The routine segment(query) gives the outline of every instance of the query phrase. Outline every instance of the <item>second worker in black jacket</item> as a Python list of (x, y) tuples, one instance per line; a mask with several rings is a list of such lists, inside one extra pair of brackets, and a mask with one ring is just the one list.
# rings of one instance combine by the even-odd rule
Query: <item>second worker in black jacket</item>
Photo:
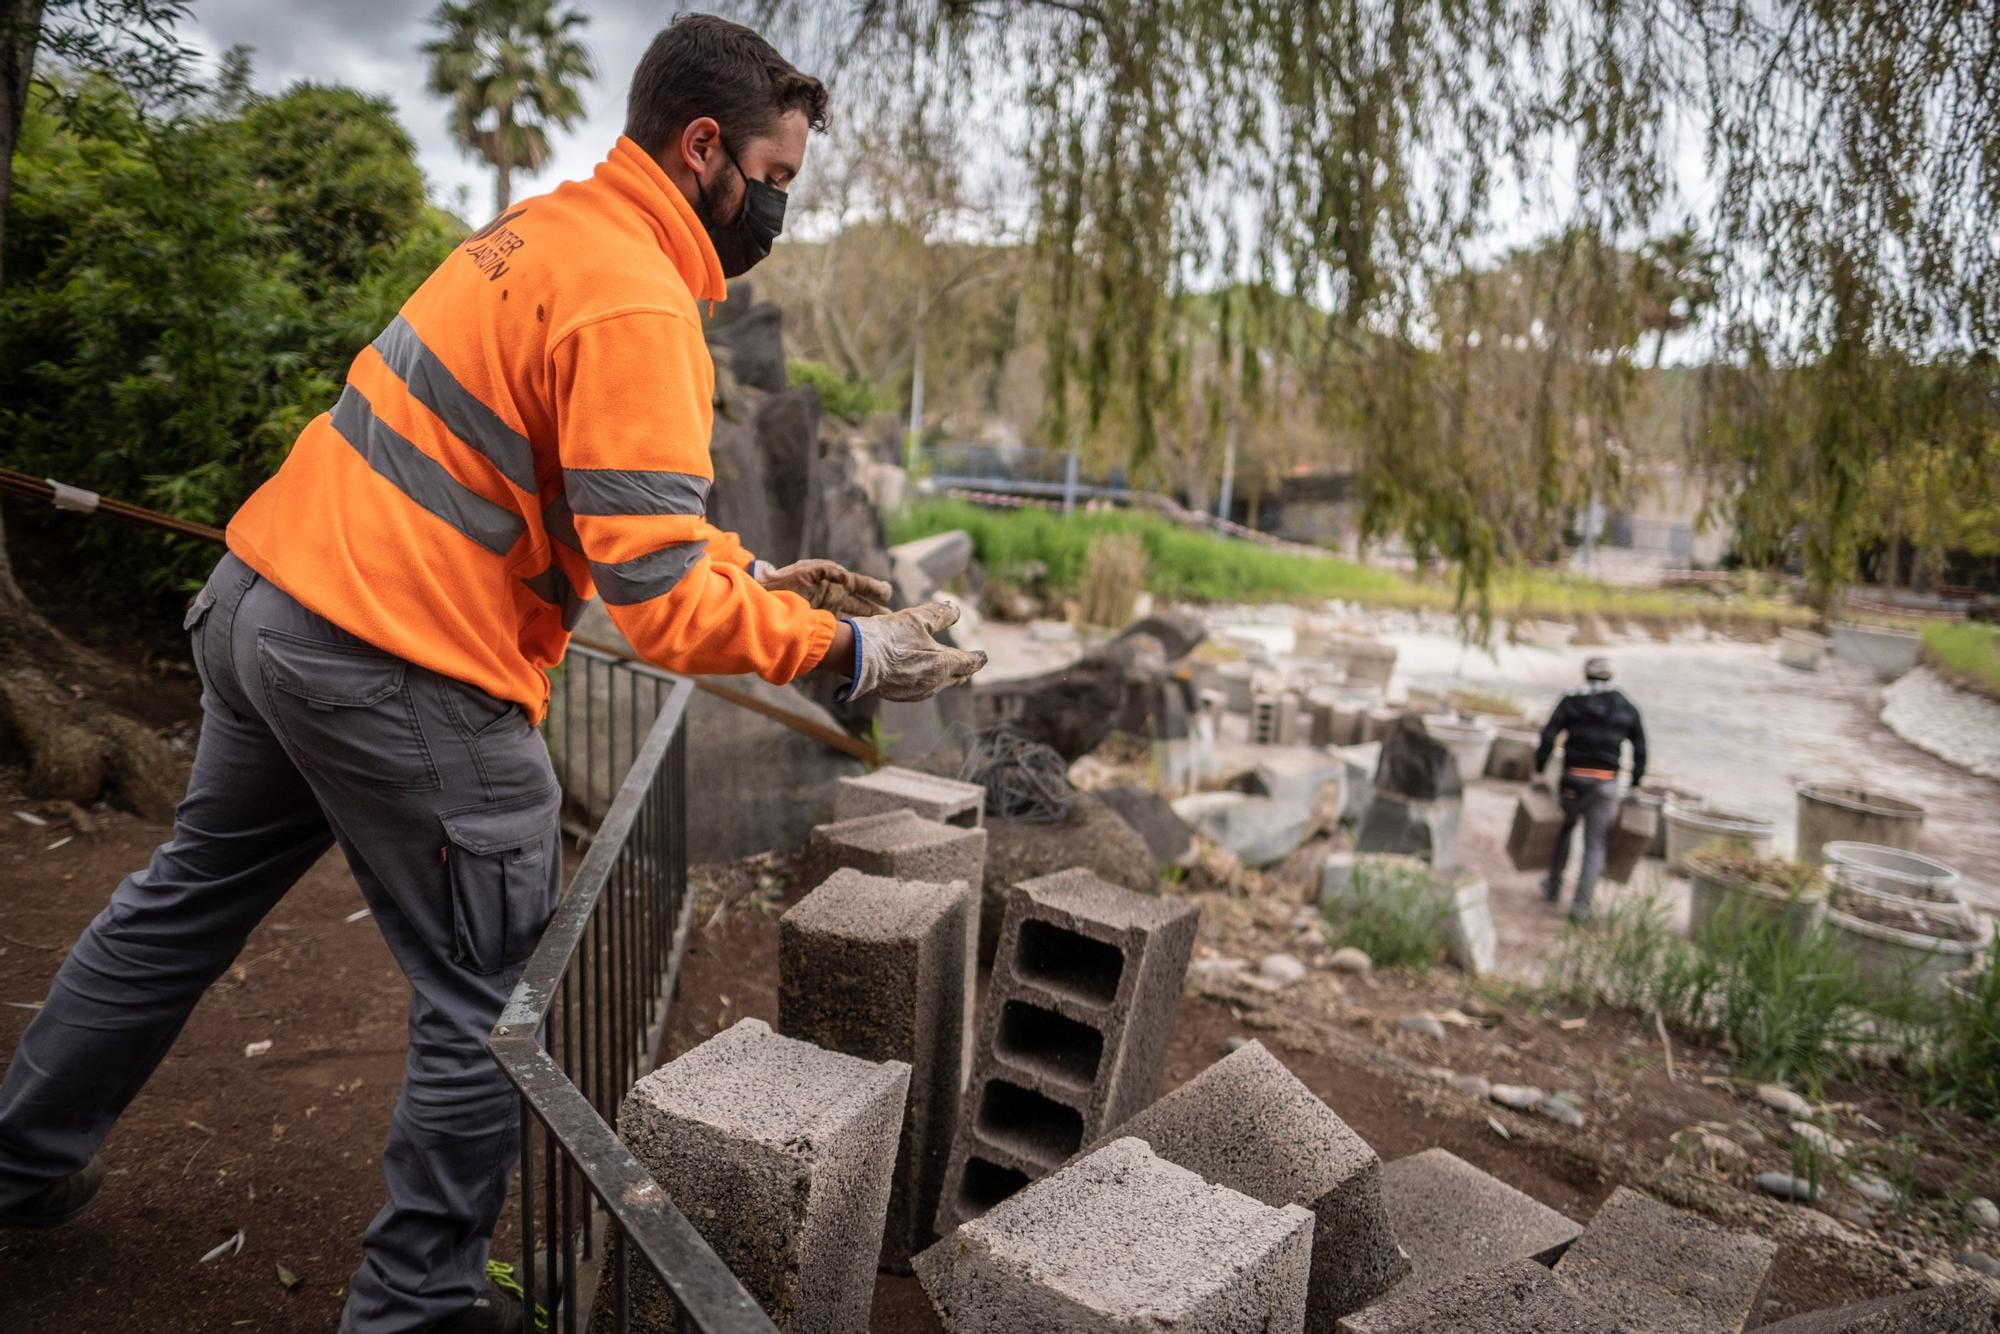
[(1620, 809), (1619, 773), (1626, 743), (1632, 747), (1631, 783), (1635, 788), (1643, 781), (1647, 760), (1644, 728), (1637, 708), (1613, 685), (1610, 661), (1594, 656), (1585, 662), (1585, 687), (1563, 697), (1543, 729), (1535, 758), (1535, 773), (1541, 774), (1560, 736), (1563, 740), (1562, 773), (1557, 790), (1564, 818), (1542, 889), (1548, 902), (1558, 903), (1573, 831), (1580, 822), (1584, 831), (1584, 852), (1570, 912), (1573, 922), (1588, 919), (1595, 887), (1603, 868), (1609, 836)]

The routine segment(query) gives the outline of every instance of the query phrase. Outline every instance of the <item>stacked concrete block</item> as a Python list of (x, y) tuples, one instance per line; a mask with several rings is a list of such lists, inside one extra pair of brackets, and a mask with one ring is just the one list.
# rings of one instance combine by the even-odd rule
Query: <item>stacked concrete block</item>
[(819, 826), (812, 831), (808, 844), (806, 870), (808, 882), (817, 885), (838, 869), (851, 868), (870, 875), (942, 885), (964, 880), (970, 887), (974, 907), (966, 922), (969, 943), (965, 958), (964, 1019), (965, 1065), (968, 1069), (975, 1022), (974, 997), (979, 939), (990, 930), (995, 935), (1004, 906), (1004, 888), (986, 894), (984, 873), (989, 838), (986, 829), (944, 824), (903, 808)]
[(1622, 1186), (1613, 1192), (1589, 1225), (1556, 1263), (1555, 1273), (1592, 1308), (1630, 1327), (1665, 1334), (1738, 1334), (1757, 1325), (1778, 1246), (1766, 1239), (1727, 1231), (1691, 1213), (1664, 1205)]
[(945, 885), (877, 877), (844, 868), (835, 872), (780, 919), (779, 1027), (786, 1035), (865, 1060), (907, 1062), (910, 1075), (881, 1254), (882, 1267), (906, 1272), (909, 1257), (932, 1241), (935, 1208), (956, 1123), (966, 1057), (964, 1026), (970, 1011), (973, 899), (963, 879)]
[(984, 790), (977, 785), (931, 775), (898, 766), (886, 766), (871, 773), (841, 778), (836, 788), (833, 815), (836, 822), (903, 808), (937, 822), (967, 827), (983, 826)]
[[(624, 1099), (617, 1121), (621, 1139), (786, 1334), (861, 1334), (868, 1326), (878, 1248), (855, 1241), (882, 1235), (911, 1067), (901, 1061), (872, 1062), (777, 1035), (763, 1022), (747, 1018), (640, 1080)], [(666, 1331), (677, 1327), (671, 1300), (643, 1265), (633, 1275), (635, 1329)]]
[(1578, 1224), (1439, 1147), (1386, 1163), (1381, 1174), (1383, 1205), (1398, 1241), (1410, 1258), (1414, 1275), (1402, 1286), (1415, 1291), (1523, 1259), (1551, 1265), (1583, 1230)]
[(1518, 798), (1507, 842), (1507, 852), (1514, 869), (1522, 871), (1546, 869), (1551, 863), (1555, 845), (1564, 817), (1559, 803), (1551, 793), (1532, 787), (1523, 791)]
[(1260, 693), (1253, 697), (1250, 715), (1250, 739), (1254, 744), (1271, 745), (1293, 745), (1300, 740), (1300, 709), (1298, 696), (1294, 692), (1281, 691), (1270, 693)]
[(1888, 1296), (1843, 1308), (1799, 1315), (1773, 1325), (1759, 1326), (1760, 1334), (1993, 1334), (1997, 1303), (1991, 1287), (1980, 1279), (1970, 1280)]
[(1410, 1267), (1392, 1232), (1380, 1196), (1381, 1163), (1375, 1151), (1258, 1042), (1251, 1041), (1119, 1126), (1106, 1139), (1132, 1137), (1145, 1141), (1157, 1155), (1214, 1183), (1274, 1206), (1295, 1204), (1310, 1210), (1315, 1218), (1308, 1302), (1308, 1329), (1329, 1330), (1336, 1318), (1363, 1307), (1409, 1275)]
[(1314, 1217), (1296, 1204), (1276, 1209), (1157, 1157), (1137, 1138), (1116, 1140), (1011, 1198), (917, 1257), (916, 1270), (948, 1332), (960, 1334), (1301, 1334), (1306, 1327), (1307, 1283)]
[(1117, 1125), (1153, 1099), (1164, 1061), (1198, 924), (1196, 909), (1184, 901), (1141, 894), (1107, 883), (1087, 871), (1070, 870), (1022, 883), (1012, 889), (990, 980), (973, 1075), (967, 1088), (937, 1216), (940, 1233), (971, 1220), (1058, 1166), (1109, 1127)]
[(1627, 1329), (1587, 1308), (1547, 1267), (1522, 1259), (1428, 1288), (1401, 1291), (1359, 1313), (1343, 1318), (1335, 1327), (1338, 1334), (1548, 1334), (1626, 1334)]

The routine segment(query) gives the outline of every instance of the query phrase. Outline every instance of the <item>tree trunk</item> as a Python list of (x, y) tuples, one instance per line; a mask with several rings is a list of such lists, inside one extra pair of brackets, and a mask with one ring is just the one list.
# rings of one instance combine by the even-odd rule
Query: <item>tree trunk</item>
[[(31, 80), (35, 50), (39, 39), (44, 0), (0, 0), (0, 255), (4, 254), (5, 223), (11, 196), (11, 167)], [(4, 282), (4, 271), (0, 269), (0, 282)]]
[[(15, 581), (6, 545), (4, 515), (0, 513), (0, 759), (24, 761), (29, 795), (86, 804), (108, 794), (139, 813), (160, 818), (172, 814), (180, 784), (178, 762), (160, 738), (138, 721), (91, 696), (116, 681), (120, 669), (63, 636), (34, 609)], [(24, 114), (44, 6), (43, 0), (0, 0), (0, 248), (4, 247), (5, 224), (10, 201), (12, 160)]]
[(505, 212), (511, 201), (511, 181), (512, 155), (511, 116), (503, 109), (493, 141), (496, 149), (494, 160), (497, 175), (495, 217)]

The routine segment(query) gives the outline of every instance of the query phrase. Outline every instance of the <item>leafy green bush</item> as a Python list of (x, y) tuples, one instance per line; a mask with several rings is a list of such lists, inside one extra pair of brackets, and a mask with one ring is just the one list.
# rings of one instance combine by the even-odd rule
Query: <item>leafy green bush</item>
[(891, 404), (872, 383), (859, 379), (849, 379), (825, 364), (810, 360), (794, 359), (787, 362), (787, 385), (792, 388), (811, 387), (819, 392), (823, 409), (830, 414), (857, 425), (874, 413), (886, 410)]
[(1429, 968), (1437, 963), (1444, 947), (1442, 927), (1453, 906), (1450, 895), (1427, 870), (1365, 859), (1357, 859), (1348, 895), (1323, 907), (1327, 939), (1337, 947), (1353, 946), (1366, 952), (1376, 967)]

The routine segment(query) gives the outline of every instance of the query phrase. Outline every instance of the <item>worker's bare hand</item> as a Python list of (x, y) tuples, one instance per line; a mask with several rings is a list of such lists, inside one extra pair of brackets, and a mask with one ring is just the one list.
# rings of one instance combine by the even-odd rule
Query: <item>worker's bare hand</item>
[(944, 603), (927, 603), (917, 607), (881, 615), (854, 624), (854, 632), (861, 642), (861, 672), (854, 682), (850, 697), (859, 698), (873, 692), (890, 701), (909, 702), (926, 699), (945, 689), (966, 682), (988, 662), (984, 652), (959, 650), (936, 642), (934, 636), (951, 627), (959, 618), (958, 608)]
[(815, 608), (848, 617), (871, 617), (885, 614), (894, 592), (888, 582), (853, 573), (831, 559), (807, 559), (761, 574), (759, 581), (767, 590), (795, 592)]

